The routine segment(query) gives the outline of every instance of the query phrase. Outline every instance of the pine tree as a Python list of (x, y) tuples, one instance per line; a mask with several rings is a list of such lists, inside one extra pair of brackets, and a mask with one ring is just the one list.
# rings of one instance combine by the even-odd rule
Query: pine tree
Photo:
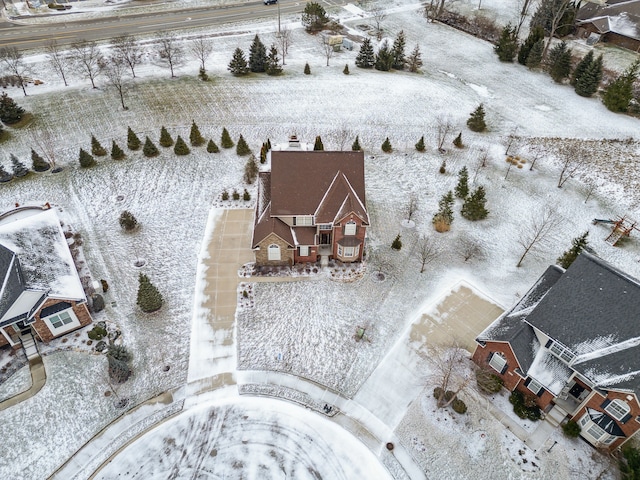
[(304, 72), (305, 75), (310, 75), (311, 73), (310, 67), (308, 63), (309, 62), (305, 63)]
[(355, 65), (360, 68), (372, 68), (375, 63), (375, 57), (373, 47), (369, 38), (365, 38), (362, 44), (355, 60)]
[(81, 148), (79, 154), (79, 162), (81, 167), (84, 168), (88, 168), (93, 166), (97, 163), (96, 162), (93, 156)]
[(616, 112), (622, 112), (626, 111), (633, 97), (633, 86), (638, 76), (638, 70), (640, 67), (640, 61), (636, 60), (629, 68), (606, 87), (602, 95), (602, 100), (605, 106), (610, 110)]
[(50, 169), (51, 165), (40, 156), (35, 150), (31, 149), (32, 169), (36, 172), (44, 172)]
[(283, 70), (280, 64), (280, 60), (278, 56), (278, 51), (275, 45), (273, 43), (270, 48), (269, 53), (266, 59), (266, 63), (265, 68), (267, 74), (273, 76), (281, 74)]
[(346, 65), (345, 63), (345, 66), (343, 70), (343, 74), (348, 75), (350, 74), (349, 68), (347, 63)]
[(179, 134), (178, 136), (174, 147), (174, 153), (177, 155), (182, 156), (190, 154), (190, 150), (186, 143)]
[(174, 142), (171, 136), (167, 130), (163, 125), (161, 128), (161, 130), (159, 142), (161, 146), (166, 148), (170, 147), (174, 145)]
[(263, 143), (261, 147), (260, 154), (260, 163), (262, 164), (266, 163), (267, 155), (267, 147), (266, 143)]
[(458, 173), (458, 180), (457, 184), (455, 188), (455, 196), (464, 199), (469, 195), (468, 176), (468, 171), (465, 165)]
[(91, 140), (91, 151), (92, 155), (97, 156), (103, 156), (107, 155), (107, 151), (100, 143), (96, 138), (96, 137), (92, 135)]
[(544, 29), (540, 26), (536, 26), (538, 27), (531, 28), (528, 36), (525, 41), (521, 46), (518, 52), (517, 61), (523, 65), (527, 65), (527, 61), (531, 51), (537, 42), (544, 39)]
[(415, 144), (415, 147), (418, 152), (424, 152), (425, 150), (424, 136), (421, 136), (421, 137), (418, 142), (418, 143)]
[(129, 149), (134, 151), (139, 149), (141, 146), (141, 142), (140, 140), (131, 128), (132, 127), (128, 127), (127, 140), (127, 145)]
[(256, 34), (252, 43), (249, 50), (249, 67), (250, 71), (256, 73), (260, 73), (265, 72), (266, 68), (266, 63), (267, 57), (266, 52), (266, 48), (262, 42), (257, 34)]
[(251, 152), (245, 140), (241, 134), (240, 136), (237, 143), (236, 150), (237, 155), (242, 156), (244, 156), (250, 154)]
[(17, 104), (12, 98), (8, 96), (6, 92), (3, 92), (0, 96), (0, 121), (7, 125), (11, 125), (19, 122), (22, 118), (25, 113), (25, 110), (19, 106)]
[(452, 191), (448, 191), (439, 201), (439, 208), (434, 216), (432, 221), (438, 231), (447, 231), (453, 220), (453, 209), (454, 199)]
[(199, 78), (203, 81), (205, 81), (205, 82), (209, 80), (209, 77), (205, 69), (201, 66), (199, 69), (198, 78)]
[(207, 152), (210, 153), (218, 153), (219, 151), (219, 149), (215, 142), (211, 139), (210, 139), (207, 145)]
[(406, 62), (405, 55), (405, 48), (406, 42), (405, 35), (403, 30), (401, 30), (396, 37), (393, 44), (392, 51), (393, 59), (392, 68), (396, 70), (404, 70)]
[(578, 80), (587, 70), (594, 60), (594, 53), (591, 49), (578, 63), (575, 68), (571, 76), (570, 82), (572, 86), (575, 86)]
[(382, 151), (386, 153), (391, 153), (393, 149), (388, 137), (387, 136), (381, 147)]
[(416, 45), (407, 59), (407, 63), (409, 71), (416, 74), (423, 65), (422, 57), (418, 43)]
[(152, 142), (148, 136), (147, 135), (143, 148), (143, 153), (145, 157), (153, 157), (158, 156), (160, 152), (153, 142)]
[(361, 147), (359, 143), (359, 136), (356, 136), (356, 137), (352, 145), (352, 151), (361, 151)]
[(467, 125), (469, 129), (475, 132), (482, 132), (486, 130), (485, 115), (483, 104), (480, 104), (472, 113), (467, 121)]
[(130, 377), (132, 373), (132, 370), (130, 366), (131, 356), (124, 346), (109, 344), (107, 348), (108, 374), (110, 379), (117, 384), (125, 383)]
[(113, 160), (121, 160), (126, 157), (124, 152), (115, 141), (114, 139), (112, 142), (111, 154), (110, 155)]
[(470, 194), (465, 200), (461, 210), (461, 215), (468, 220), (475, 221), (485, 219), (489, 213), (485, 207), (486, 201), (484, 188), (482, 186), (478, 186), (475, 191)]
[(137, 304), (143, 312), (150, 313), (158, 310), (162, 307), (163, 301), (163, 297), (154, 285), (150, 281), (146, 274), (139, 273), (139, 286), (137, 294)]
[(580, 236), (572, 239), (572, 247), (568, 250), (563, 253), (557, 260), (558, 265), (565, 269), (568, 269), (578, 256), (584, 249), (588, 247), (588, 242), (587, 238), (588, 234), (588, 230)]
[(460, 148), (460, 149), (464, 147), (462, 140), (462, 133), (460, 132), (458, 136), (453, 140), (453, 144), (456, 148)]
[(316, 151), (323, 151), (324, 149), (323, 143), (321, 138), (318, 134), (316, 137), (313, 150)]
[(7, 172), (5, 168), (0, 163), (0, 183), (5, 183), (10, 181), (14, 178), (12, 174)]
[(228, 70), (235, 76), (242, 76), (247, 74), (250, 70), (246, 60), (245, 55), (242, 49), (238, 47), (234, 52), (231, 60), (228, 66)]
[(29, 173), (29, 169), (13, 154), (10, 154), (10, 159), (12, 164), (13, 174), (16, 178), (24, 177)]
[(401, 250), (402, 246), (401, 236), (402, 235), (398, 234), (393, 241), (391, 245), (391, 248), (398, 251)]
[(494, 51), (498, 56), (499, 60), (503, 62), (513, 62), (517, 51), (517, 39), (516, 30), (509, 22), (503, 29), (498, 44), (494, 47)]
[(232, 148), (235, 144), (231, 138), (229, 133), (225, 127), (222, 132), (221, 139), (221, 146), (226, 149)]
[(134, 229), (138, 226), (138, 222), (134, 215), (127, 210), (121, 212), (119, 220), (120, 227), (126, 231), (130, 231)]
[(579, 95), (585, 97), (590, 97), (597, 92), (598, 89), (602, 80), (603, 72), (603, 57), (601, 55), (593, 61), (588, 67), (586, 71), (580, 75), (575, 85), (575, 92)]
[(197, 125), (196, 125), (195, 121), (192, 120), (192, 124), (190, 132), (190, 141), (191, 145), (196, 147), (204, 144), (205, 140), (202, 136)]
[(378, 70), (383, 71), (389, 71), (393, 64), (393, 54), (391, 50), (387, 41), (385, 40), (380, 47), (377, 54), (376, 54), (374, 67)]
[(534, 44), (527, 57), (526, 66), (531, 70), (539, 68), (542, 62), (543, 55), (544, 51), (544, 40), (540, 40)]
[(245, 183), (249, 184), (253, 184), (258, 176), (259, 168), (256, 162), (255, 156), (251, 155), (247, 161), (245, 165), (244, 178)]
[(549, 73), (553, 80), (558, 83), (562, 83), (565, 79), (569, 77), (571, 72), (571, 51), (567, 46), (566, 42), (562, 41), (553, 47), (550, 52), (548, 62), (548, 67)]
[(324, 25), (329, 22), (329, 19), (323, 6), (316, 2), (311, 1), (306, 4), (302, 14), (302, 23), (307, 31), (317, 31), (322, 29)]

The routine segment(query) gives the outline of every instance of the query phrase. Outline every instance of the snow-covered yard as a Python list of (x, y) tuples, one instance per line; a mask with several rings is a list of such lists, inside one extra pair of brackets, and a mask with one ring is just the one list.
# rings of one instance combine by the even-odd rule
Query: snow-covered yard
[[(591, 225), (591, 219), (638, 213), (640, 191), (633, 167), (638, 158), (637, 119), (609, 113), (597, 99), (578, 98), (569, 87), (555, 85), (547, 75), (496, 61), (491, 45), (440, 25), (427, 23), (414, 9), (402, 8), (385, 20), (385, 30), (391, 39), (403, 29), (410, 49), (418, 41), (424, 56), (423, 73), (363, 71), (352, 65), (357, 51), (337, 53), (326, 68), (314, 38), (296, 29), (283, 77), (232, 78), (225, 69), (236, 45), (246, 49), (257, 31), (270, 44), (274, 22), (224, 28), (248, 33), (213, 37), (215, 51), (207, 65), (212, 82), (197, 81), (197, 64), (191, 60), (174, 79), (156, 65), (150, 48), (127, 100), (129, 111), (121, 110), (115, 93), (103, 88), (92, 90), (79, 80), (66, 89), (46, 68), (37, 73), (46, 85), (29, 88), (30, 96), (23, 98), (17, 88), (8, 93), (37, 117), (33, 125), (0, 145), (0, 160), (7, 168), (11, 152), (29, 165), (29, 153), (34, 144), (30, 130), (48, 129), (56, 140), (61, 173), (36, 174), (0, 186), (2, 211), (16, 204), (49, 202), (62, 208), (67, 219), (82, 236), (85, 257), (95, 279), (106, 279), (110, 286), (103, 318), (117, 325), (134, 356), (134, 377), (117, 391), (133, 405), (186, 381), (190, 326), (198, 253), (210, 207), (218, 204), (221, 190), (241, 187), (244, 159), (229, 151), (208, 155), (201, 146), (185, 157), (176, 157), (170, 149), (151, 159), (130, 151), (122, 162), (99, 157), (97, 167), (81, 171), (77, 161), (79, 147), (89, 148), (92, 133), (107, 147), (113, 139), (125, 148), (127, 126), (157, 142), (161, 125), (186, 139), (193, 119), (205, 137), (219, 141), (222, 128), (227, 127), (235, 141), (241, 133), (256, 153), (262, 141), (283, 142), (292, 132), (308, 141), (321, 134), (326, 149), (338, 149), (344, 131), (348, 132), (347, 149), (357, 134), (366, 152), (367, 201), (372, 220), (366, 270), (361, 280), (337, 283), (327, 275), (292, 283), (254, 283), (254, 305), (238, 313), (238, 367), (291, 372), (353, 396), (414, 318), (461, 280), (477, 285), (504, 307), (512, 304), (582, 231), (590, 230), (590, 241), (597, 254), (634, 276), (640, 277), (640, 245), (634, 237), (615, 249), (604, 242), (608, 228)], [(106, 397), (106, 361), (99, 355), (64, 351), (46, 356), (47, 384), (37, 396), (0, 414), (0, 432), (5, 443), (0, 477), (46, 478), (100, 429), (123, 412), (114, 407), (114, 397)], [(506, 446), (501, 425), (471, 408), (466, 424), (439, 434), (445, 413), (432, 414), (428, 392), (411, 405), (397, 432), (407, 447), (430, 452), (428, 457), (414, 456), (444, 477), (468, 478), (470, 463), (451, 459), (448, 449), (460, 449), (476, 460), (473, 475), (479, 478), (505, 468), (517, 478), (522, 470), (505, 464)], [(589, 139), (593, 154), (577, 177), (594, 179), (599, 188), (587, 203), (580, 178), (572, 179), (561, 190), (555, 186), (560, 167), (551, 155), (538, 160), (534, 170), (513, 168), (506, 179), (503, 139), (517, 126), (521, 138), (558, 137)], [(430, 220), (442, 195), (455, 186), (457, 170), (466, 165), (473, 174), (482, 151), (488, 152), (488, 166), (479, 168), (475, 184), (486, 186), (490, 216), (475, 224), (459, 217), (460, 199), (450, 233), (434, 232)], [(529, 222), (545, 205), (555, 208), (561, 224), (539, 251), (530, 254), (519, 269), (515, 266), (522, 250), (517, 241)], [(147, 273), (165, 297), (166, 307), (154, 315), (143, 315), (135, 307), (138, 272)], [(441, 115), (449, 118), (463, 134), (464, 150), (454, 149), (448, 140), (446, 155), (437, 154), (435, 124)], [(464, 126), (469, 114), (480, 102), (485, 105), (490, 132), (474, 135)], [(439, 254), (422, 275), (416, 252), (422, 235), (439, 248)], [(565, 457), (555, 451), (530, 478), (543, 478), (550, 472), (573, 479), (573, 472), (552, 468)], [(139, 231), (124, 234), (118, 227), (118, 214), (127, 208), (142, 223)], [(404, 209), (412, 191), (419, 199), (414, 228), (403, 228)], [(28, 376), (23, 372), (0, 386), (0, 399), (14, 393)], [(465, 262), (461, 250), (470, 239), (481, 246), (481, 253)], [(363, 20), (346, 11), (341, 14), (355, 31)], [(420, 155), (412, 146), (425, 134), (428, 152)], [(398, 253), (390, 249), (391, 241), (400, 232), (404, 246)], [(368, 341), (355, 342), (356, 326), (366, 327)], [(387, 135), (395, 151), (384, 155), (380, 146)], [(443, 159), (447, 160), (447, 174), (437, 173)], [(160, 465), (150, 465), (144, 472), (161, 472)], [(305, 61), (311, 65), (312, 75), (303, 75)], [(349, 63), (351, 75), (341, 73), (345, 63)], [(141, 269), (133, 265), (138, 258), (146, 261)], [(53, 444), (56, 454), (41, 454)], [(176, 444), (185, 445), (189, 437), (179, 437)], [(520, 155), (529, 159), (529, 151), (523, 147)]]

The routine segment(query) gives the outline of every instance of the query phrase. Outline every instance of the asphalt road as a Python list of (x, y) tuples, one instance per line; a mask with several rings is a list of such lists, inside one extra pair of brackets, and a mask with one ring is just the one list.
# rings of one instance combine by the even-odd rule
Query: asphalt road
[[(72, 15), (57, 18), (56, 22), (28, 25), (13, 23), (0, 23), (0, 47), (14, 46), (21, 50), (40, 49), (50, 40), (55, 39), (59, 45), (70, 44), (82, 38), (91, 41), (105, 40), (123, 34), (139, 35), (180, 29), (212, 26), (237, 21), (246, 21), (259, 18), (270, 17), (277, 21), (278, 5), (265, 5), (262, 0), (223, 7), (197, 8), (173, 11), (109, 17), (87, 20), (74, 20)], [(300, 1), (282, 2), (280, 6), (280, 15), (302, 12), (306, 2)]]

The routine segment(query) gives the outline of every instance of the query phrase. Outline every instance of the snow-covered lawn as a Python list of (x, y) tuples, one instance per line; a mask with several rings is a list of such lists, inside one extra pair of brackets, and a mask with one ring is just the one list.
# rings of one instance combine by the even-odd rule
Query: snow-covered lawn
[[(256, 153), (262, 141), (282, 142), (293, 132), (306, 142), (321, 134), (326, 149), (338, 149), (343, 131), (347, 131), (347, 149), (357, 134), (366, 152), (367, 201), (372, 221), (367, 267), (361, 281), (337, 282), (321, 275), (304, 281), (282, 284), (256, 283), (253, 288), (254, 307), (243, 309), (238, 315), (239, 363), (241, 368), (282, 370), (302, 375), (352, 396), (419, 312), (442, 296), (444, 290), (462, 280), (478, 286), (503, 306), (511, 305), (580, 233), (588, 229), (594, 250), (606, 260), (640, 278), (640, 247), (635, 237), (615, 249), (604, 242), (608, 228), (591, 225), (590, 220), (628, 213), (636, 216), (640, 198), (635, 164), (639, 154), (638, 141), (599, 140), (635, 138), (638, 120), (608, 112), (597, 99), (583, 99), (543, 74), (498, 62), (489, 44), (437, 24), (429, 24), (413, 10), (390, 14), (384, 28), (391, 39), (403, 28), (409, 49), (418, 41), (425, 60), (423, 73), (363, 71), (352, 65), (357, 51), (337, 53), (326, 68), (314, 38), (296, 29), (283, 77), (232, 78), (225, 69), (236, 45), (247, 49), (255, 32), (273, 31), (273, 22), (224, 28), (248, 33), (213, 38), (215, 51), (207, 65), (212, 82), (198, 82), (193, 60), (179, 70), (179, 79), (169, 79), (168, 71), (157, 66), (150, 48), (127, 100), (129, 110), (121, 111), (115, 93), (105, 89), (92, 90), (78, 80), (66, 89), (46, 68), (37, 73), (46, 85), (29, 88), (30, 97), (23, 98), (16, 88), (7, 92), (37, 117), (31, 129), (48, 128), (57, 142), (59, 163), (65, 167), (62, 173), (35, 175), (0, 186), (1, 210), (26, 202), (51, 203), (62, 207), (69, 222), (82, 234), (85, 257), (94, 277), (109, 281), (105, 318), (117, 325), (134, 356), (134, 377), (117, 391), (133, 405), (186, 381), (190, 331), (197, 258), (209, 211), (223, 189), (241, 188), (244, 160), (231, 151), (208, 155), (201, 146), (186, 157), (177, 157), (168, 149), (152, 160), (131, 151), (123, 162), (98, 157), (98, 167), (80, 171), (77, 160), (79, 147), (89, 148), (92, 133), (107, 147), (115, 140), (125, 148), (127, 126), (157, 142), (161, 125), (186, 138), (193, 119), (205, 136), (219, 142), (222, 127), (227, 127), (235, 141), (241, 133)], [(90, 437), (119, 414), (112, 397), (105, 397), (106, 362), (98, 355), (62, 352), (46, 356), (48, 383), (35, 398), (0, 413), (6, 455), (0, 465), (0, 477), (47, 477)], [(468, 442), (469, 430), (440, 434), (426, 397), (409, 408), (404, 437), (407, 448), (414, 444), (434, 454), (421, 462), (451, 479), (475, 476), (503, 469), (502, 426), (481, 416), (471, 429), (491, 433), (491, 441)], [(517, 125), (521, 137), (570, 137), (598, 140), (590, 145), (596, 151), (579, 175), (595, 179), (599, 190), (586, 204), (580, 178), (570, 180), (561, 190), (555, 186), (560, 168), (551, 156), (539, 159), (534, 170), (512, 168), (507, 179), (502, 141)], [(458, 216), (461, 200), (457, 200), (451, 233), (435, 234), (430, 221), (440, 197), (455, 186), (457, 170), (466, 165), (473, 174), (482, 151), (488, 151), (489, 165), (479, 169), (476, 183), (486, 186), (490, 218), (474, 224)], [(546, 205), (556, 208), (561, 225), (538, 252), (530, 253), (520, 269), (515, 266), (521, 251), (517, 240), (532, 217)], [(142, 315), (135, 307), (138, 272), (146, 273), (166, 298), (165, 308), (153, 315)], [(447, 141), (445, 157), (435, 151), (435, 119), (447, 115), (462, 133), (466, 149), (456, 150)], [(0, 146), (0, 161), (8, 168), (10, 152), (26, 163), (34, 143), (28, 130), (12, 131), (12, 138)], [(485, 104), (490, 132), (474, 135), (464, 126), (469, 114), (480, 102)], [(438, 256), (421, 275), (416, 254), (421, 235), (441, 249)], [(401, 226), (410, 192), (418, 193), (419, 205), (414, 229)], [(142, 223), (139, 231), (126, 234), (118, 229), (118, 215), (127, 208)], [(483, 253), (464, 262), (462, 244), (472, 238), (480, 245)], [(448, 449), (465, 450), (480, 463), (452, 459)], [(412, 146), (425, 134), (428, 152), (419, 155)], [(393, 154), (381, 154), (380, 146), (387, 135), (395, 149)], [(355, 342), (356, 326), (366, 327), (369, 341)], [(391, 251), (390, 243), (399, 232), (404, 246), (400, 252)], [(15, 388), (16, 380), (0, 385), (0, 398)], [(437, 173), (443, 158), (447, 160), (447, 174)], [(147, 262), (140, 270), (132, 264), (141, 257)], [(560, 478), (573, 478), (568, 470), (558, 470)], [(302, 73), (306, 61), (311, 64), (311, 76)], [(350, 63), (351, 75), (341, 73), (345, 63)], [(354, 30), (362, 19), (346, 22)], [(54, 454), (40, 454), (55, 444)], [(266, 44), (271, 42), (270, 34), (261, 33)], [(175, 439), (186, 446), (188, 436)], [(374, 272), (385, 273), (383, 282)]]

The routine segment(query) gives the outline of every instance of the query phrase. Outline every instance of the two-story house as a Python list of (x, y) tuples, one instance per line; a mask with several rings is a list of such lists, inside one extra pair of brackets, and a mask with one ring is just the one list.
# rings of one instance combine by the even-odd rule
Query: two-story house
[(479, 335), (473, 359), (480, 366), (490, 369), (500, 376), (509, 390), (517, 390), (535, 396), (539, 407), (547, 413), (547, 418), (561, 422), (571, 418), (581, 426), (581, 436), (596, 447), (610, 449), (620, 447), (640, 429), (640, 405), (638, 399), (640, 388), (640, 282), (591, 254), (583, 252), (566, 271), (557, 266), (549, 267), (527, 294)]

